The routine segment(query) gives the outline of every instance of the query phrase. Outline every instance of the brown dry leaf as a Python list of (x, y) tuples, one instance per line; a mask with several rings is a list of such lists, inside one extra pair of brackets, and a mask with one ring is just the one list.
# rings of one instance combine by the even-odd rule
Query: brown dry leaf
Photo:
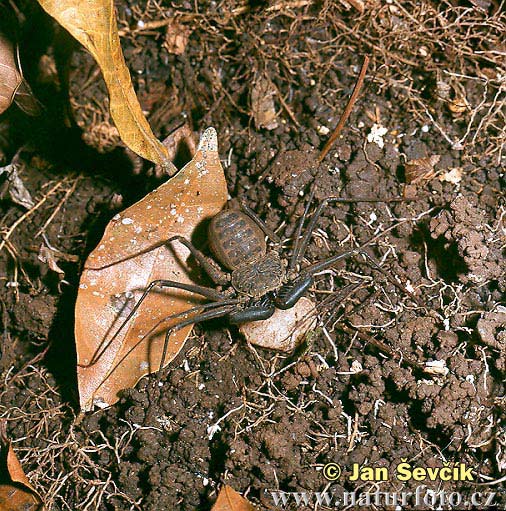
[[(172, 132), (163, 142), (164, 146), (167, 148), (169, 156), (171, 160), (175, 159), (183, 141), (191, 155), (196, 152), (197, 148), (195, 137), (188, 123), (184, 123), (184, 124)], [(163, 167), (157, 164), (154, 169), (155, 175), (160, 178), (165, 172)]]
[(247, 500), (232, 488), (225, 484), (221, 489), (217, 499), (211, 511), (255, 511), (255, 507)]
[(130, 75), (122, 53), (112, 0), (89, 0), (85, 2), (78, 0), (39, 0), (40, 5), (79, 41), (93, 56), (101, 68), (110, 96), (110, 109), (112, 117), (123, 141), (129, 148), (144, 158), (158, 164), (171, 166), (166, 149), (155, 137), (142, 111), (132, 85)]
[[(119, 390), (131, 387), (145, 374), (158, 370), (167, 323), (157, 324), (169, 315), (187, 310), (201, 300), (190, 293), (171, 289), (150, 293), (134, 317), (116, 337), (116, 331), (139, 298), (149, 282), (158, 279), (168, 279), (191, 284), (185, 262), (189, 253), (180, 243), (174, 242), (171, 250), (163, 244), (171, 236), (180, 235), (190, 239), (197, 225), (219, 212), (227, 201), (227, 188), (217, 149), (217, 136), (214, 128), (209, 128), (203, 134), (193, 158), (183, 169), (167, 182), (135, 204), (113, 218), (97, 248), (89, 256), (82, 275), (76, 306), (75, 329), (78, 363), (78, 382), (81, 408), (88, 411), (95, 405), (105, 407), (117, 402)], [(171, 336), (165, 363), (176, 357), (192, 327), (188, 327)]]
[(167, 25), (166, 29), (165, 40), (162, 46), (170, 53), (179, 55), (183, 54), (187, 45), (192, 30), (188, 27), (174, 20)]
[(1, 467), (0, 472), (5, 475), (5, 479), (2, 480), (0, 486), (0, 511), (42, 511), (43, 507), (42, 500), (36, 491), (29, 482), (15, 453), (10, 442), (5, 435), (5, 423), (0, 423), (1, 461), (0, 463)]
[(276, 90), (270, 80), (266, 77), (260, 74), (256, 79), (251, 94), (251, 106), (256, 128), (264, 128), (270, 130), (277, 128), (278, 124), (274, 101), (274, 97), (276, 94)]
[(302, 297), (293, 308), (282, 310), (277, 309), (272, 317), (266, 320), (247, 323), (240, 326), (240, 331), (250, 343), (264, 348), (277, 350), (285, 352), (292, 352), (301, 342), (307, 332), (316, 326), (316, 311), (314, 303), (306, 297)]
[(405, 179), (407, 184), (415, 184), (424, 181), (428, 181), (434, 177), (436, 173), (434, 167), (440, 160), (440, 155), (432, 155), (429, 157), (409, 160), (405, 165)]
[(14, 100), (17, 106), (26, 114), (30, 116), (37, 116), (41, 114), (43, 110), (41, 104), (34, 95), (27, 81), (23, 78), (17, 90), (15, 95)]
[(9, 108), (13, 100), (17, 90), (23, 79), (21, 74), (18, 68), (15, 49), (13, 44), (4, 34), (0, 33), (0, 114)]

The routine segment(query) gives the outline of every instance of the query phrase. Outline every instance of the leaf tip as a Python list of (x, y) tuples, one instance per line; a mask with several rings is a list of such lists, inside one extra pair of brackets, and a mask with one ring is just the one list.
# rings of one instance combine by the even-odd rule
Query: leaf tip
[(218, 152), (218, 142), (216, 129), (212, 127), (208, 127), (203, 133), (200, 139), (197, 151), (202, 151), (203, 153), (208, 152)]

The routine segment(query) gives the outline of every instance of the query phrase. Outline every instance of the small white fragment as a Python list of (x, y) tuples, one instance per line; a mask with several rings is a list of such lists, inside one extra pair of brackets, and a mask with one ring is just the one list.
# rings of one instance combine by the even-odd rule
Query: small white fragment
[(120, 219), (121, 218), (120, 214), (116, 214), (112, 219), (116, 221)]
[(436, 360), (432, 361), (425, 362), (425, 367), (424, 371), (429, 374), (439, 376), (445, 376), (449, 373), (449, 369), (447, 368), (445, 360)]
[(122, 224), (125, 225), (129, 225), (133, 223), (133, 220), (130, 218), (125, 218), (122, 220)]
[(428, 125), (424, 125), (421, 127), (421, 131), (425, 133), (429, 132), (430, 128)]
[(379, 124), (375, 123), (371, 128), (370, 132), (367, 136), (367, 141), (370, 143), (375, 143), (378, 147), (383, 148), (384, 144), (383, 136), (388, 133), (388, 129)]
[(104, 409), (110, 406), (108, 403), (103, 400), (103, 398), (99, 397), (94, 397), (93, 400), (93, 405), (96, 406), (101, 409)]
[(445, 181), (456, 185), (459, 184), (462, 179), (462, 169), (457, 167), (444, 174), (439, 177), (439, 179), (441, 182)]
[(186, 178), (184, 181), (185, 186), (186, 185), (190, 184), (190, 179)]
[(88, 287), (86, 284), (82, 283), (79, 285), (80, 290), (81, 289), (87, 289)]
[(327, 135), (330, 131), (331, 130), (327, 127), (323, 125), (319, 125), (317, 128), (318, 133), (321, 135)]
[(177, 210), (176, 208), (172, 208), (170, 211), (170, 214), (173, 216), (177, 214)]
[(141, 29), (144, 28), (145, 24), (142, 20), (138, 20), (137, 23), (137, 28)]
[(377, 219), (377, 215), (373, 212), (371, 212), (370, 215), (370, 222), (372, 223), (376, 221)]
[(415, 289), (410, 281), (408, 280), (405, 286), (407, 290), (411, 293), (415, 293)]
[(105, 245), (103, 244), (101, 244), (98, 248), (98, 250), (103, 250), (105, 249)]
[(217, 424), (210, 426), (207, 427), (208, 439), (211, 440), (217, 432), (221, 431), (221, 427)]
[(149, 362), (147, 361), (141, 361), (139, 365), (139, 369), (142, 371), (145, 371), (149, 369)]
[(202, 481), (203, 486), (206, 487), (207, 487), (209, 483), (209, 479), (206, 477), (204, 477)]
[(352, 374), (356, 374), (361, 372), (363, 371), (363, 367), (361, 363), (357, 360), (354, 360), (351, 365), (350, 370), (350, 371)]
[(176, 220), (177, 220), (177, 222), (182, 224), (183, 222), (184, 224), (185, 218), (183, 216), (179, 215)]
[(141, 233), (143, 229), (141, 228), (143, 227), (137, 226), (139, 227), (135, 227), (134, 232), (137, 234)]

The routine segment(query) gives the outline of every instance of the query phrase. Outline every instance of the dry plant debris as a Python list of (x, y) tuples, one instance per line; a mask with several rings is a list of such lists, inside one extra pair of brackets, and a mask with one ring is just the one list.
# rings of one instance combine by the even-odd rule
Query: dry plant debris
[(11, 41), (7, 38), (5, 34), (0, 33), (0, 113), (3, 113), (12, 103), (17, 90), (21, 83), (22, 77), (17, 64), (14, 46)]
[(236, 491), (228, 485), (224, 485), (221, 489), (217, 499), (211, 511), (254, 511), (255, 507), (247, 500)]
[[(387, 209), (356, 206), (353, 224), (338, 207), (326, 217), (309, 256), (361, 242), (402, 218), (398, 230), (379, 244), (387, 269), (408, 268), (414, 288), (423, 292), (434, 316), (427, 321), (408, 309), (400, 311), (379, 288), (371, 303), (367, 286), (347, 299), (344, 311), (324, 326), (329, 338), (317, 335), (306, 357), (278, 376), (281, 356), (260, 351), (230, 349), (224, 329), (211, 329), (204, 334), (206, 350), (195, 349), (169, 376), (149, 421), (144, 412), (151, 403), (152, 390), (144, 380), (114, 408), (87, 416), (79, 426), (68, 426), (72, 413), (60, 403), (63, 398), (51, 371), (38, 362), (18, 376), (20, 363), (15, 361), (1, 374), (4, 382), (2, 410), (23, 454), (23, 466), (45, 494), (48, 506), (64, 509), (195, 509), (213, 495), (214, 485), (226, 479), (253, 502), (261, 501), (267, 488), (323, 490), (325, 483), (317, 472), (306, 468), (336, 456), (344, 466), (365, 460), (393, 463), (408, 455), (422, 464), (463, 461), (478, 468), (483, 490), (501, 488), (506, 462), (504, 377), (503, 322), (499, 306), (504, 300), (504, 270), (489, 272), (487, 266), (494, 261), (502, 263), (506, 214), (500, 190), (505, 143), (504, 53), (501, 48), (506, 18), (491, 2), (471, 2), (486, 6), (477, 10), (463, 3), (413, 2), (368, 2), (364, 15), (342, 10), (337, 3), (300, 0), (255, 7), (246, 2), (177, 6), (169, 13), (156, 2), (118, 2), (125, 26), (183, 18), (194, 32), (181, 59), (160, 50), (165, 30), (128, 31), (123, 42), (140, 91), (147, 76), (156, 84), (170, 79), (170, 102), (153, 107), (153, 116), (174, 118), (184, 111), (204, 115), (194, 127), (213, 124), (225, 135), (223, 153), (230, 188), (246, 194), (251, 206), (270, 204), (262, 212), (271, 225), (290, 216), (274, 197), (285, 198), (286, 186), (270, 183), (269, 163), (278, 151), (300, 149), (306, 141), (317, 147), (324, 143), (317, 126), (334, 127), (336, 111), (351, 86), (362, 52), (372, 55), (366, 90), (352, 116), (351, 126), (327, 157), (334, 164), (324, 180), (330, 193), (397, 191), (403, 152), (408, 160), (441, 154), (440, 168), (458, 174), (460, 194), (476, 198), (485, 222), (472, 222), (483, 235), (479, 244), (491, 249), (485, 259), (473, 258), (471, 272), (484, 270), (490, 275), (476, 284), (469, 282), (466, 261), (471, 223), (465, 222), (463, 235), (451, 226), (450, 239), (423, 234), (431, 217), (452, 200), (456, 185), (440, 177), (424, 183), (431, 198)], [(247, 90), (259, 70), (265, 70), (300, 124), (280, 110), (278, 131), (252, 130)], [(376, 336), (422, 363), (421, 354), (435, 357), (430, 367), (449, 374), (429, 381), (418, 378), (395, 358), (388, 361), (363, 341), (339, 329), (354, 305), (353, 324), (370, 326)], [(363, 105), (380, 105), (384, 124), (388, 129), (383, 150), (369, 143), (364, 157), (360, 148), (370, 126), (363, 114)], [(322, 276), (315, 294), (332, 292), (330, 304), (338, 298), (341, 280), (350, 285), (366, 277), (351, 263), (342, 271)], [(4, 246), (22, 250), (21, 237), (53, 201), (54, 196), (14, 229)], [(206, 487), (195, 480), (195, 474), (209, 474), (210, 460), (224, 459)], [(24, 349), (27, 329), (16, 326), (9, 330), (14, 345)], [(459, 115), (451, 114), (450, 101), (465, 97), (469, 107)], [(222, 428), (210, 443), (205, 431), (210, 422)], [(479, 317), (495, 322), (490, 329), (482, 322), (476, 326)], [(247, 193), (260, 174), (264, 181)], [(14, 295), (13, 288), (4, 288), (3, 297)], [(394, 492), (395, 480), (381, 489)], [(344, 189), (339, 188), (339, 172), (345, 177)], [(39, 303), (58, 299), (49, 293)], [(459, 491), (458, 485), (444, 485), (447, 490)], [(93, 180), (88, 187), (101, 196)], [(8, 227), (14, 222), (10, 216), (2, 222)]]
[(251, 93), (251, 107), (256, 127), (272, 130), (278, 127), (278, 123), (274, 101), (274, 98), (276, 91), (269, 79), (263, 75), (259, 75), (255, 81)]
[(15, 162), (8, 165), (0, 168), (0, 177), (4, 174), (6, 175), (6, 179), (7, 191), (11, 200), (15, 203), (20, 205), (30, 210), (34, 205), (33, 200), (28, 190), (27, 190), (18, 174), (19, 167)]
[(405, 179), (407, 184), (415, 184), (432, 179), (436, 174), (434, 166), (441, 160), (440, 155), (431, 155), (430, 157), (408, 160), (405, 165)]
[(22, 74), (18, 59), (18, 55), (15, 47), (12, 41), (8, 38), (6, 34), (0, 32), (0, 114), (9, 108), (13, 101), (28, 115), (38, 115), (40, 112), (40, 107), (29, 86)]
[[(222, 209), (227, 199), (227, 188), (218, 153), (216, 130), (209, 128), (203, 134), (194, 157), (177, 175), (135, 204), (113, 218), (97, 248), (88, 257), (80, 282), (75, 315), (75, 331), (78, 360), (78, 381), (81, 409), (90, 410), (95, 405), (105, 407), (117, 402), (119, 390), (133, 386), (143, 376), (159, 368), (165, 332), (169, 324), (163, 319), (172, 314), (181, 313), (196, 305), (195, 296), (183, 291), (151, 292), (129, 323), (117, 334), (118, 329), (149, 283), (157, 279), (169, 279), (191, 284), (185, 263), (189, 252), (178, 243), (168, 248), (163, 243), (175, 234), (190, 239), (199, 224)], [(191, 327), (187, 327), (171, 336), (165, 361), (169, 363), (182, 347)]]
[(7, 439), (5, 431), (5, 422), (0, 422), (0, 437), (1, 457), (0, 461), (2, 476), (0, 483), (0, 511), (43, 511), (42, 500), (27, 478), (19, 461), (12, 447), (11, 442)]
[(164, 165), (173, 173), (175, 169), (169, 160), (166, 148), (154, 136), (138, 102), (124, 58), (120, 44), (113, 2), (112, 0), (94, 0), (83, 2), (76, 0), (39, 0), (40, 5), (77, 39), (93, 56), (101, 68), (110, 96), (110, 109), (112, 117), (123, 141), (129, 148), (144, 158), (160, 165)]

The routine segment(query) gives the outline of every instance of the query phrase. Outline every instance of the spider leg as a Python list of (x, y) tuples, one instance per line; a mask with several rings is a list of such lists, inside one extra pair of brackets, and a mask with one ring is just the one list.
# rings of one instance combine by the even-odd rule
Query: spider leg
[(327, 259), (311, 265), (302, 269), (301, 274), (301, 278), (312, 276), (316, 273), (324, 270), (332, 266), (337, 262), (355, 255), (361, 255), (365, 257), (373, 268), (383, 274), (387, 280), (403, 293), (407, 295), (419, 306), (423, 307), (423, 305), (416, 296), (415, 296), (382, 267), (376, 259), (364, 249), (359, 248), (352, 250), (331, 257)]
[[(241, 301), (237, 299), (232, 300), (218, 301), (208, 303), (193, 307), (185, 311), (173, 314), (166, 317), (161, 320), (155, 325), (139, 340), (129, 349), (115, 365), (113, 369), (109, 372), (107, 377), (109, 377), (116, 368), (120, 366), (123, 361), (143, 342), (145, 341), (148, 336), (152, 334), (155, 329), (164, 322), (180, 318), (185, 318), (183, 321), (187, 321), (186, 316), (196, 312), (201, 312), (208, 309), (214, 309), (213, 313), (223, 308), (227, 308), (227, 312), (221, 315), (226, 315), (229, 307), (234, 307)], [(164, 352), (163, 359), (166, 355), (168, 338), (173, 331), (169, 327), (168, 332), (168, 337), (166, 334), (163, 352)], [(203, 319), (198, 319), (203, 315), (201, 314), (188, 319), (190, 320), (189, 324), (205, 320)], [(171, 328), (177, 327), (179, 325), (177, 324)]]
[(315, 194), (316, 186), (313, 186), (310, 191), (310, 194), (308, 198), (304, 212), (299, 221), (296, 231), (294, 239), (295, 240), (293, 249), (291, 257), (288, 268), (289, 272), (295, 268), (299, 259), (299, 255), (301, 240), (301, 236), (303, 227)]
[(188, 249), (216, 285), (225, 285), (229, 283), (230, 279), (227, 273), (223, 272), (214, 261), (206, 256), (199, 250), (188, 240), (181, 236), (175, 236), (167, 240), (166, 244), (169, 244), (173, 241), (178, 241), (184, 245)]
[(233, 304), (220, 306), (213, 310), (201, 313), (191, 318), (185, 319), (179, 323), (171, 327), (166, 331), (160, 364), (157, 373), (157, 383), (160, 381), (162, 368), (163, 368), (167, 352), (170, 335), (187, 326), (208, 320), (225, 316), (231, 312), (233, 312), (238, 302), (236, 299)]
[(365, 257), (373, 268), (383, 274), (387, 280), (403, 293), (409, 296), (418, 306), (423, 307), (423, 305), (416, 296), (395, 279), (384, 269), (381, 266), (375, 258), (363, 249), (355, 249), (334, 256), (306, 267), (301, 270), (299, 277), (281, 287), (276, 296), (275, 301), (276, 308), (287, 309), (293, 307), (297, 301), (301, 298), (313, 283), (313, 278), (314, 274), (333, 266), (336, 262), (346, 259), (355, 255), (361, 255)]
[[(133, 308), (114, 334), (107, 342), (93, 357), (88, 365), (90, 366), (94, 364), (116, 338), (137, 311), (150, 292), (157, 286), (164, 288), (173, 288), (185, 290), (205, 297), (215, 301), (225, 300), (226, 296), (211, 288), (201, 286), (193, 284), (187, 284), (175, 281), (159, 279), (151, 282), (147, 287)], [(108, 333), (106, 333), (107, 338)]]
[[(402, 202), (406, 200), (405, 198), (394, 198), (376, 199), (364, 197), (348, 198), (343, 198), (335, 196), (331, 196), (322, 200), (313, 214), (302, 239), (299, 244), (299, 239), (302, 229), (302, 224), (307, 213), (308, 205), (299, 225), (297, 231), (296, 245), (293, 252), (288, 269), (289, 272), (295, 270), (296, 266), (303, 258), (309, 242), (318, 221), (321, 216), (324, 209), (329, 203), (346, 203), (365, 202), (374, 203), (379, 202), (383, 203), (398, 202)], [(312, 196), (311, 196), (308, 202), (311, 202)]]

